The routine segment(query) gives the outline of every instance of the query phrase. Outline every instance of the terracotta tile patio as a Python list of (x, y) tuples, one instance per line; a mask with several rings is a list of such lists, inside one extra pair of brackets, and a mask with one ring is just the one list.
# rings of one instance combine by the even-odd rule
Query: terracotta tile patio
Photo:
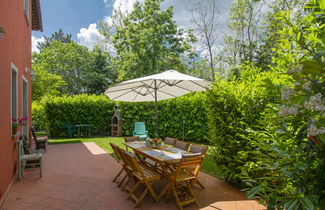
[[(114, 209), (118, 210), (125, 209), (133, 209), (134, 202), (126, 199), (127, 193), (118, 188), (116, 183), (112, 183), (112, 179), (120, 169), (120, 165), (109, 155), (94, 143), (80, 143), (76, 144), (72, 144), (50, 145), (44, 156), (43, 178), (39, 178), (39, 174), (38, 170), (28, 171), (24, 174), (23, 180), (14, 183), (6, 199), (0, 209), (5, 210), (13, 209), (16, 210), (30, 209), (34, 210), (41, 209), (83, 209), (87, 210)], [(266, 209), (255, 201), (246, 200), (244, 194), (237, 189), (215, 178), (200, 172), (199, 178), (206, 187), (203, 191), (194, 186), (194, 190), (200, 204), (200, 209), (227, 210), (259, 210)], [(173, 199), (166, 201), (162, 200), (156, 204), (148, 195), (138, 209), (177, 209)], [(184, 209), (199, 209), (194, 205), (190, 205)], [(163, 186), (155, 186), (159, 189)]]

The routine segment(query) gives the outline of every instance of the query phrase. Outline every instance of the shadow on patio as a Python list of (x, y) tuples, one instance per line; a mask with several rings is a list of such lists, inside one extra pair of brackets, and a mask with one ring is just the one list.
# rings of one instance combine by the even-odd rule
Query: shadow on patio
[[(24, 173), (23, 180), (14, 183), (5, 201), (0, 209), (34, 209), (87, 209), (91, 210), (96, 209), (133, 209), (134, 203), (130, 200), (126, 200), (127, 193), (118, 188), (116, 183), (112, 183), (112, 180), (121, 167), (114, 159), (98, 146), (94, 143), (88, 143), (50, 145), (44, 156), (43, 177), (38, 179), (38, 170), (29, 171)], [(255, 201), (246, 200), (244, 194), (237, 189), (215, 178), (200, 172), (199, 178), (206, 188), (204, 190), (194, 187), (201, 209), (234, 210), (250, 210), (265, 209)], [(138, 209), (177, 209), (175, 201), (171, 199), (166, 202), (162, 199), (159, 203), (155, 203), (148, 195)], [(196, 205), (190, 205), (184, 209), (197, 209)]]

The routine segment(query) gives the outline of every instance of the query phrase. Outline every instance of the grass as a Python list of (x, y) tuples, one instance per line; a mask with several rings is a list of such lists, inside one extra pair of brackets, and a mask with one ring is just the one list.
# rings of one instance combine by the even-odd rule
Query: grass
[[(94, 142), (109, 154), (114, 157), (115, 157), (114, 153), (109, 144), (109, 143), (113, 143), (120, 147), (124, 147), (123, 143), (125, 139), (118, 137), (84, 137), (82, 138), (53, 138), (49, 139), (49, 143), (52, 144), (68, 144), (75, 143), (90, 142)], [(222, 172), (215, 164), (212, 157), (211, 152), (209, 149), (203, 162), (201, 170), (206, 173), (212, 176), (223, 179), (222, 178)]]

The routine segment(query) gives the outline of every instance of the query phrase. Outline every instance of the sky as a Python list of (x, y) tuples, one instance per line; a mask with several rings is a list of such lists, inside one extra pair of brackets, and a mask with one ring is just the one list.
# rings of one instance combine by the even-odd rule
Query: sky
[[(40, 0), (41, 6), (43, 26), (43, 32), (37, 32), (33, 31), (32, 38), (32, 49), (34, 52), (38, 52), (37, 47), (37, 42), (44, 40), (44, 36), (48, 37), (52, 34), (60, 29), (62, 29), (65, 34), (71, 34), (73, 39), (80, 44), (85, 46), (91, 49), (93, 45), (101, 39), (103, 38), (98, 31), (98, 27), (97, 24), (99, 20), (105, 21), (109, 21), (114, 9), (119, 9), (124, 13), (132, 11), (133, 6), (136, 0)], [(179, 26), (185, 28), (192, 28), (193, 26), (191, 19), (191, 14), (189, 10), (191, 3), (195, 0), (166, 0), (161, 4), (161, 8), (164, 9), (171, 5), (174, 7), (174, 19)], [(225, 30), (226, 22), (226, 18), (228, 14), (231, 0), (219, 0), (219, 5), (221, 16), (223, 20), (219, 30)], [(139, 0), (140, 2), (144, 2), (144, 0)]]

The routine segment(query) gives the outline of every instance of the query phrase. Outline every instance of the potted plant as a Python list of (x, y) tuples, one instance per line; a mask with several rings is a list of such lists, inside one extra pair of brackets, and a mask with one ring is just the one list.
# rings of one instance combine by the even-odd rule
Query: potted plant
[(22, 126), (26, 126), (27, 124), (27, 120), (28, 118), (26, 117), (24, 117), (20, 119), (13, 118), (12, 121), (12, 135), (15, 135), (16, 134), (19, 127)]
[(154, 148), (159, 148), (160, 147), (162, 142), (161, 139), (155, 138), (154, 139), (150, 139), (149, 143), (150, 141), (150, 146)]
[(13, 118), (12, 121), (12, 135), (15, 135), (17, 132), (19, 123), (18, 120)]

